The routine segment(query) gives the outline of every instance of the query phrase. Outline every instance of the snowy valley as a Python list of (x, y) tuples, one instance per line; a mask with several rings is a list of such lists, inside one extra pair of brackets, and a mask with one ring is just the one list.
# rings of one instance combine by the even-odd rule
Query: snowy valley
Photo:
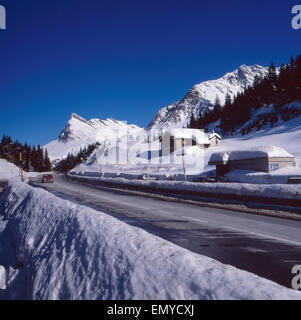
[[(5, 267), (5, 290), (0, 291), (0, 299), (224, 299), (301, 299), (300, 293), (278, 285), (283, 284), (288, 287), (287, 278), (278, 280), (278, 284), (263, 277), (270, 277), (263, 272), (238, 264), (237, 268), (233, 267), (239, 260), (226, 256), (224, 264), (208, 256), (216, 254), (213, 248), (225, 233), (230, 244), (220, 243), (221, 248), (234, 245), (238, 236), (257, 245), (235, 246), (236, 253), (249, 255), (255, 252), (266, 252), (262, 259), (271, 259), (269, 250), (262, 249), (268, 246), (295, 246), (291, 249), (298, 254), (300, 239), (298, 214), (288, 217), (296, 220), (283, 226), (282, 221), (269, 221), (262, 217), (245, 217), (236, 207), (235, 218), (222, 207), (215, 215), (207, 206), (194, 208), (189, 204), (172, 206), (167, 211), (160, 201), (145, 205), (149, 200), (137, 198), (127, 190), (157, 192), (163, 197), (165, 192), (175, 195), (191, 193), (196, 197), (206, 194), (225, 196), (221, 206), (229, 205), (227, 196), (236, 196), (240, 210), (246, 209), (239, 202), (245, 199), (272, 199), (268, 203), (270, 210), (274, 210), (273, 201), (282, 202), (290, 210), (288, 203), (301, 201), (300, 186), (287, 186), (288, 176), (301, 176), (301, 116), (296, 115), (293, 119), (280, 120), (274, 125), (266, 124), (243, 135), (241, 130), (231, 135), (221, 136), (218, 122), (210, 125), (208, 133), (198, 129), (186, 129), (192, 115), (203, 114), (212, 109), (217, 97), (223, 104), (227, 96), (234, 97), (252, 84), (258, 78), (264, 78), (269, 72), (268, 68), (258, 66), (248, 67), (243, 65), (239, 69), (227, 74), (220, 79), (204, 82), (193, 87), (181, 101), (160, 110), (147, 128), (143, 128), (113, 119), (95, 119), (87, 120), (73, 113), (57, 139), (44, 146), (53, 165), (74, 157), (89, 145), (96, 144), (91, 155), (70, 170), (69, 178), (64, 180), (63, 174), (56, 174), (54, 186), (47, 186), (41, 183), (41, 173), (25, 173), (25, 181), (31, 185), (20, 183), (20, 168), (0, 158), (0, 180), (9, 180), (8, 186), (0, 196), (3, 204), (0, 209), (0, 265)], [(229, 183), (192, 183), (195, 176), (216, 174), (214, 166), (208, 164), (213, 154), (245, 150), (255, 146), (259, 150), (276, 150), (285, 149), (285, 156), (294, 157), (295, 165), (269, 173), (238, 170), (226, 174)], [(193, 247), (182, 247), (184, 237), (178, 235), (181, 226), (186, 224), (194, 230), (207, 230), (205, 250)], [(165, 137), (179, 138), (181, 143), (187, 139), (186, 130), (193, 130), (196, 143), (167, 151), (162, 148)], [(263, 106), (251, 115), (250, 123), (275, 107)], [(171, 241), (164, 240), (156, 234), (159, 227), (172, 233)], [(300, 102), (296, 101), (285, 105), (287, 109), (301, 109)], [(115, 183), (120, 190), (115, 192), (100, 189)], [(144, 174), (154, 177), (157, 181), (137, 181)], [(198, 219), (202, 209), (208, 220)], [(289, 266), (283, 262), (282, 268), (287, 273)], [(260, 273), (261, 277), (245, 270)], [(252, 228), (259, 229), (258, 235)], [(279, 213), (275, 210), (273, 218)], [(284, 230), (280, 236), (278, 230)]]

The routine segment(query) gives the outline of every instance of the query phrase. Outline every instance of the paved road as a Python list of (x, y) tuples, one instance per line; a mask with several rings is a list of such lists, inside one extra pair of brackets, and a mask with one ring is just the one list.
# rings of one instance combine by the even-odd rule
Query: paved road
[(32, 182), (32, 186), (44, 188), (60, 197), (107, 213), (127, 223), (144, 229), (151, 233), (159, 236), (194, 252), (214, 258), (223, 263), (232, 265), (238, 268), (246, 270), (291, 288), (292, 273), (291, 275), (292, 266), (297, 264), (301, 265), (301, 221), (295, 221), (218, 209), (160, 200), (149, 196), (138, 195), (133, 192), (86, 185), (65, 180), (63, 176), (58, 175), (55, 184), (43, 184), (39, 182)]

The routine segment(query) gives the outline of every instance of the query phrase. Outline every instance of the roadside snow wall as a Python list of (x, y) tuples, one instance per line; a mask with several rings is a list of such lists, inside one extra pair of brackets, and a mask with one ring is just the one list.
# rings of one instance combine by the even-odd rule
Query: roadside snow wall
[(0, 264), (6, 268), (6, 290), (0, 290), (0, 298), (38, 299), (186, 299), (301, 299), (301, 292), (291, 290), (247, 272), (220, 263), (207, 257), (195, 254), (150, 234), (138, 228), (130, 226), (101, 212), (60, 199), (45, 191), (11, 180), (0, 200)]
[(74, 174), (68, 174), (66, 178), (75, 181), (96, 185), (104, 185), (129, 189), (168, 193), (183, 195), (198, 196), (220, 199), (231, 199), (245, 201), (257, 201), (265, 203), (289, 205), (301, 207), (301, 185), (275, 184), (263, 184), (231, 183), (198, 183), (179, 181), (154, 181), (132, 180), (121, 178), (101, 178), (81, 176)]

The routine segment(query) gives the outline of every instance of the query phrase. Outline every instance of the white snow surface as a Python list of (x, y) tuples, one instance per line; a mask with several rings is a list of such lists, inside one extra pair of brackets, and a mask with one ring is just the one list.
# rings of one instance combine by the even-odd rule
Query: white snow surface
[(196, 129), (176, 128), (168, 130), (167, 130), (172, 137), (177, 138), (190, 139), (195, 138), (197, 143), (202, 144), (210, 144), (209, 137), (204, 131)]
[[(238, 135), (233, 137), (222, 139), (220, 145), (203, 150), (196, 147), (189, 148), (185, 152), (184, 160), (185, 164), (192, 164), (190, 167), (187, 165), (187, 174), (203, 174), (215, 169), (215, 166), (207, 165), (213, 153), (219, 153), (223, 155), (225, 161), (228, 159), (230, 152), (235, 151), (252, 149), (257, 152), (263, 149), (271, 155), (276, 154), (295, 156), (296, 167), (290, 169), (289, 173), (279, 170), (264, 178), (253, 175), (252, 179), (248, 179), (249, 175), (242, 177), (242, 173), (240, 173), (240, 178), (232, 180), (236, 182), (255, 183), (279, 183), (279, 181), (287, 181), (288, 176), (300, 174), (301, 162), (301, 150), (300, 146), (301, 136), (301, 116), (288, 122), (283, 122), (273, 128), (266, 128), (259, 132), (253, 132), (245, 136)], [(152, 156), (151, 163), (146, 159), (142, 157), (138, 158), (139, 161), (129, 163), (121, 165), (115, 162), (113, 158), (104, 157), (104, 153), (100, 152), (92, 155), (88, 162), (77, 167), (72, 171), (77, 173), (97, 176), (101, 167), (107, 177), (118, 174), (122, 174), (129, 178), (133, 178), (142, 173), (147, 173), (160, 176), (162, 179), (166, 175), (181, 175), (184, 180), (182, 161), (182, 157), (174, 157), (179, 162), (176, 164), (168, 164), (169, 157), (162, 157), (160, 163), (159, 152), (159, 145), (157, 141), (149, 146), (138, 141), (136, 144), (133, 144), (134, 150), (152, 150)], [(193, 168), (193, 163), (199, 164)], [(135, 151), (132, 157), (136, 157)], [(274, 174), (280, 175), (276, 178)], [(273, 180), (268, 178), (273, 176)], [(282, 178), (278, 177), (282, 174)]]
[[(0, 159), (0, 180), (7, 180), (14, 177), (19, 176), (20, 176), (20, 170), (17, 166), (12, 163), (11, 163), (4, 159)], [(28, 172), (23, 171), (23, 174), (24, 178), (36, 177), (40, 175), (46, 174), (47, 173)]]
[(212, 106), (215, 102), (217, 96), (223, 106), (227, 92), (232, 98), (247, 87), (253, 84), (256, 76), (263, 78), (267, 75), (268, 69), (265, 67), (257, 65), (251, 66), (241, 65), (238, 69), (231, 72), (216, 80), (209, 80), (196, 85), (188, 92), (184, 98), (164, 108), (160, 109), (150, 124), (148, 129), (156, 129), (174, 127), (186, 127), (193, 113), (197, 118), (200, 112), (204, 113), (208, 108), (212, 108)]
[(287, 184), (289, 177), (296, 176), (301, 176), (301, 167), (299, 166), (297, 167), (289, 167), (283, 168), (279, 170), (270, 172), (270, 173), (259, 172), (248, 170), (235, 170), (228, 173), (226, 175), (229, 181), (238, 183), (261, 184)]
[(0, 180), (6, 180), (11, 178), (19, 174), (19, 170), (20, 170), (18, 167), (4, 159), (0, 159)]
[[(1, 290), (1, 295), (26, 299), (186, 299), (301, 299), (301, 293), (281, 286), (252, 274), (218, 262), (207, 257), (195, 254), (150, 234), (138, 228), (130, 226), (108, 215), (83, 206), (79, 206), (58, 198), (44, 190), (36, 189), (24, 184), (11, 181), (4, 195), (5, 204), (0, 217), (0, 237), (9, 243), (14, 242), (16, 247), (16, 260), (25, 265), (17, 270), (12, 267), (6, 267), (6, 290)], [(8, 254), (1, 254), (0, 264), (5, 265)], [(9, 250), (9, 246), (5, 246), (2, 250)]]

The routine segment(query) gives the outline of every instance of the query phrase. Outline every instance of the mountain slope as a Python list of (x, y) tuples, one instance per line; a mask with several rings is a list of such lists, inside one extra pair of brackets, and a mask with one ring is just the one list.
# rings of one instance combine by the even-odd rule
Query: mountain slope
[(103, 143), (127, 134), (134, 136), (143, 129), (135, 125), (127, 125), (126, 123), (112, 119), (108, 119), (104, 120), (96, 119), (87, 120), (73, 113), (70, 119), (60, 134), (59, 138), (44, 146), (47, 148), (51, 161), (53, 161), (65, 158), (69, 153), (76, 154), (80, 149), (96, 142)]
[(192, 113), (196, 115), (205, 110), (214, 104), (216, 97), (218, 97), (222, 105), (225, 103), (225, 99), (227, 92), (232, 98), (238, 93), (244, 90), (244, 88), (253, 84), (256, 76), (263, 78), (268, 74), (268, 69), (259, 65), (251, 66), (242, 65), (240, 68), (232, 72), (228, 73), (222, 77), (216, 80), (211, 80), (195, 85), (186, 95), (183, 99), (171, 105), (161, 109), (154, 118), (148, 127), (150, 129), (157, 129), (171, 127), (185, 127), (190, 119)]

